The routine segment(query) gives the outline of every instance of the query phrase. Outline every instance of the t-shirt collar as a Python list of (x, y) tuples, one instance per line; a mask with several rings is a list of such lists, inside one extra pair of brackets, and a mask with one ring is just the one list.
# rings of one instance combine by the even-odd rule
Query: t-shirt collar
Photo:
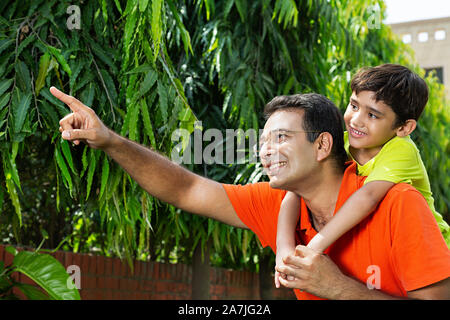
[[(357, 190), (359, 186), (356, 171), (357, 166), (354, 161), (350, 161), (345, 164), (346, 168), (344, 172), (337, 200), (335, 209), (333, 214), (335, 214), (350, 196), (352, 194)], [(313, 237), (317, 232), (313, 227), (306, 204), (301, 197), (300, 216), (300, 230), (305, 231), (307, 236)]]

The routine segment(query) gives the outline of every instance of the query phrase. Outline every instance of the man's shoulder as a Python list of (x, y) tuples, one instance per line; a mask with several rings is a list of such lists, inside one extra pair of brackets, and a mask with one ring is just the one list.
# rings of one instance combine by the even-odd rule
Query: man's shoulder
[(268, 182), (256, 182), (254, 183), (249, 183), (244, 185), (240, 184), (222, 184), (229, 196), (233, 194), (236, 198), (246, 198), (249, 200), (255, 200), (259, 198), (262, 201), (270, 201), (274, 198), (280, 199), (284, 198), (287, 191), (285, 190), (272, 188)]
[(393, 186), (387, 193), (383, 199), (380, 204), (381, 205), (398, 208), (401, 208), (401, 211), (404, 212), (406, 208), (419, 208), (425, 210), (431, 211), (424, 196), (415, 188), (411, 185), (406, 183), (398, 183)]

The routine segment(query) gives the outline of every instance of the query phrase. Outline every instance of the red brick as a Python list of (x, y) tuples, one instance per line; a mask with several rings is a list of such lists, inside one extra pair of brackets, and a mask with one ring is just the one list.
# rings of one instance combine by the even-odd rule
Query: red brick
[(5, 246), (4, 245), (0, 245), (0, 261), (4, 261)]
[(126, 263), (126, 261), (121, 261), (120, 268), (120, 276), (124, 276), (123, 277), (127, 276), (128, 271), (128, 267)]
[[(80, 268), (81, 272), (85, 274), (91, 274), (90, 269), (89, 262), (90, 264), (90, 256), (86, 254), (83, 254), (78, 256), (80, 260), (79, 264), (75, 263), (73, 264), (77, 264)], [(76, 260), (75, 256), (74, 259), (75, 260)]]
[(66, 269), (67, 267), (65, 263), (65, 256), (64, 252), (60, 251), (56, 251), (54, 254), (55, 259), (59, 261)]
[(81, 279), (81, 288), (84, 289), (96, 289), (98, 285), (97, 284), (97, 277), (96, 279), (95, 275), (83, 275)]
[(93, 298), (93, 294), (92, 289), (84, 289), (80, 291), (80, 295), (82, 300), (92, 300)]
[(105, 271), (105, 260), (106, 258), (102, 256), (95, 256), (96, 266), (96, 271), (95, 271), (97, 275), (104, 275)]
[(4, 260), (3, 260), (5, 265), (6, 266), (4, 267), (9, 266), (12, 264), (14, 257), (11, 253), (5, 251), (4, 256)]
[(121, 266), (122, 264), (120, 260), (121, 259), (115, 258), (114, 257), (112, 262), (113, 264), (113, 274), (117, 276), (120, 276), (121, 274)]
[(151, 278), (154, 279), (159, 279), (159, 272), (160, 264), (155, 262), (154, 264), (153, 262), (153, 268)]
[(119, 281), (119, 289), (122, 290), (127, 290), (128, 286), (128, 279), (122, 278), (120, 278)]
[(113, 275), (113, 260), (110, 258), (105, 258), (105, 273), (104, 271), (105, 276), (109, 276)]
[(105, 277), (104, 280), (103, 286), (99, 286), (99, 288), (103, 288), (109, 290), (115, 290), (119, 289), (119, 280), (118, 278), (110, 277)]
[(139, 285), (139, 281), (134, 279), (128, 279), (127, 286), (127, 290), (130, 291), (136, 291), (138, 289)]
[(145, 280), (141, 280), (140, 285), (141, 290), (144, 291), (153, 291), (154, 289), (154, 283), (153, 281), (144, 279)]
[(21, 283), (28, 284), (36, 286), (38, 285), (31, 279), (27, 276), (23, 274), (20, 274), (20, 276), (19, 280)]
[(66, 269), (68, 266), (73, 264), (73, 253), (69, 252), (64, 252), (64, 257), (65, 265)]
[[(83, 268), (82, 265), (81, 260), (82, 255), (80, 254), (73, 253), (72, 256), (72, 263), (68, 265), (75, 265), (79, 267), (82, 274), (85, 273), (87, 273), (87, 269)], [(67, 259), (67, 256), (66, 257)]]

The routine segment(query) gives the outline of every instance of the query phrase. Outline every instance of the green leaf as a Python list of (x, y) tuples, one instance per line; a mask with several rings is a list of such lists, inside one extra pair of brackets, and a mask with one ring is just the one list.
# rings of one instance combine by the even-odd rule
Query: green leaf
[(13, 109), (14, 111), (14, 118), (15, 116), (14, 125), (14, 132), (18, 134), (21, 130), (23, 126), (27, 112), (31, 102), (32, 96), (31, 92), (28, 93), (21, 96), (18, 105)]
[(139, 109), (139, 104), (137, 103), (133, 103), (130, 107), (129, 114), (130, 112), (129, 119), (129, 139), (131, 140), (136, 141), (138, 133), (137, 130), (138, 121)]
[(0, 54), (11, 45), (16, 41), (13, 39), (2, 39), (4, 40), (0, 40)]
[(87, 181), (87, 185), (86, 190), (87, 192), (85, 200), (87, 200), (89, 196), (91, 189), (93, 178), (96, 166), (96, 162), (95, 150), (91, 149), (90, 148), (89, 163), (90, 165), (88, 170)]
[(139, 8), (140, 12), (144, 12), (146, 9), (148, 4), (148, 0), (139, 0)]
[(59, 300), (80, 300), (80, 296), (78, 290), (75, 288), (69, 289), (68, 283), (71, 281), (69, 275), (59, 261), (47, 254), (42, 254), (26, 251), (21, 251), (14, 257), (13, 264), (15, 270), (24, 274), (34, 281), (47, 292), (52, 299)]
[(159, 98), (159, 109), (161, 112), (162, 117), (164, 122), (167, 122), (168, 116), (168, 90), (161, 81), (158, 81), (158, 85), (157, 87)]
[(5, 248), (5, 252), (6, 251), (14, 256), (16, 256), (18, 254), (18, 250), (14, 247), (13, 246), (9, 246)]
[(7, 90), (8, 90), (12, 83), (13, 83), (13, 79), (5, 79), (1, 81), (0, 82), (0, 96)]
[(173, 14), (177, 24), (177, 26), (180, 32), (184, 46), (185, 52), (187, 57), (189, 50), (193, 55), (193, 50), (191, 44), (190, 34), (189, 33), (185, 27), (177, 10), (175, 6), (172, 1), (173, 0), (166, 0), (172, 13)]
[(60, 140), (60, 144), (62, 149), (62, 151), (72, 172), (73, 172), (76, 176), (77, 172), (74, 166), (72, 156), (70, 149), (69, 143), (68, 141), (61, 138)]
[(29, 300), (49, 300), (49, 296), (48, 296), (35, 287), (29, 284), (17, 283), (15, 286), (20, 289)]
[(242, 22), (245, 22), (247, 15), (247, 1), (243, 0), (235, 0), (235, 4), (239, 13), (240, 17)]
[(35, 86), (35, 90), (36, 96), (38, 96), (40, 91), (44, 86), (45, 84), (45, 80), (49, 71), (49, 69), (51, 58), (50, 54), (47, 51), (46, 53), (42, 55), (40, 59), (39, 66), (38, 76), (36, 80)]
[(153, 43), (153, 49), (154, 60), (155, 62), (159, 52), (162, 36), (162, 20), (161, 15), (163, 0), (154, 0), (152, 1), (151, 24), (151, 32)]
[(82, 177), (83, 176), (86, 169), (88, 165), (87, 154), (87, 153), (89, 149), (89, 147), (85, 146), (84, 151), (83, 149), (82, 160), (82, 167), (83, 165), (82, 171), (80, 176)]
[(72, 179), (69, 172), (63, 157), (62, 156), (60, 152), (58, 144), (57, 143), (55, 150), (55, 158), (59, 168), (60, 168), (62, 174), (63, 180), (71, 195), (72, 195), (73, 188)]
[(18, 87), (23, 92), (30, 92), (31, 90), (31, 80), (30, 73), (28, 67), (24, 62), (19, 60), (15, 65), (16, 83)]
[(9, 92), (7, 93), (0, 98), (0, 110), (7, 105), (10, 99), (10, 95), (11, 95)]
[(102, 171), (101, 182), (101, 186), (99, 195), (99, 199), (101, 198), (107, 184), (109, 175), (109, 163), (106, 155), (103, 160)]
[(156, 142), (151, 121), (149, 112), (148, 107), (146, 101), (146, 99), (141, 99), (141, 105), (142, 117), (144, 125), (145, 131), (150, 140), (151, 144), (153, 148), (156, 148)]
[(56, 59), (59, 63), (63, 69), (69, 76), (69, 78), (72, 74), (72, 73), (71, 69), (63, 55), (61, 54), (61, 50), (51, 46), (47, 45), (46, 47), (50, 52)]
[(139, 98), (143, 96), (152, 88), (156, 81), (158, 77), (158, 75), (155, 71), (151, 70), (149, 70), (146, 75), (143, 81), (140, 86), (139, 91), (137, 98)]

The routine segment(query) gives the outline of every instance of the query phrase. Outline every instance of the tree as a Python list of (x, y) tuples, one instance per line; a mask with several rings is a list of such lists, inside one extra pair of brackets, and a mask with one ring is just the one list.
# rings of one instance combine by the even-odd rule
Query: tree
[[(175, 146), (171, 138), (174, 131), (181, 128), (192, 134), (201, 121), (202, 128), (256, 130), (263, 126), (262, 108), (275, 95), (314, 91), (326, 95), (343, 110), (351, 94), (349, 86), (351, 75), (361, 67), (389, 62), (404, 64), (425, 75), (415, 62), (410, 49), (394, 36), (389, 27), (381, 23), (384, 12), (384, 1), (330, 0), (307, 1), (280, 0), (244, 1), (109, 0), (80, 2), (36, 0), (23, 2), (5, 1), (1, 2), (0, 35), (0, 143), (3, 174), (0, 185), (0, 232), (3, 242), (35, 246), (40, 240), (42, 228), (50, 235), (46, 246), (54, 248), (64, 240), (63, 247), (78, 252), (95, 251), (119, 257), (189, 262), (196, 247), (206, 248), (211, 243), (211, 257), (214, 265), (257, 270), (261, 248), (253, 233), (187, 214), (148, 195), (123, 171), (104, 154), (84, 146), (72, 147), (60, 138), (58, 121), (70, 111), (48, 93), (49, 86), (55, 85), (92, 107), (108, 127), (121, 134), (170, 156)], [(438, 210), (449, 220), (449, 178), (437, 169), (449, 167), (449, 116), (442, 86), (429, 76), (430, 100), (414, 138), (421, 152), (429, 174)], [(203, 164), (185, 164), (195, 172), (228, 183), (245, 183), (265, 180), (261, 167), (257, 163)]]

